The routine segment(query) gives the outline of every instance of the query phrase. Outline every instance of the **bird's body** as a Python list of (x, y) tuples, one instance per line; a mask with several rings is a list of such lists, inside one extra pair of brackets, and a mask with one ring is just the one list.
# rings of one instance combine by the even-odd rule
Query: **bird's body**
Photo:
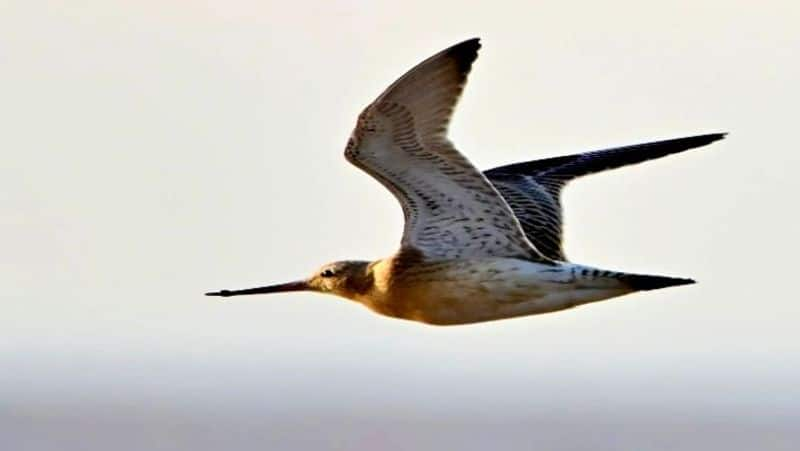
[(513, 258), (486, 258), (443, 260), (420, 260), (411, 265), (400, 263), (405, 257), (396, 257), (372, 263), (374, 282), (365, 293), (353, 293), (355, 299), (379, 314), (432, 324), (445, 325), (472, 323), (560, 310), (633, 291), (620, 281), (609, 277), (609, 273), (578, 265), (566, 263), (554, 266)]
[[(493, 257), (462, 259), (428, 259), (419, 253), (405, 250), (389, 258), (373, 262), (361, 261), (337, 262), (322, 268), (319, 273), (331, 270), (338, 276), (332, 285), (326, 284), (326, 277), (313, 277), (308, 281), (310, 289), (333, 293), (358, 302), (381, 315), (439, 325), (465, 324), (556, 311), (617, 296), (635, 291), (691, 283), (688, 279), (680, 279), (657, 276), (643, 276), (604, 270), (566, 262), (550, 265), (517, 258)], [(221, 292), (222, 297), (236, 293)]]
[(344, 153), (348, 160), (377, 179), (398, 198), (405, 214), (405, 227), (399, 251), (389, 258), (375, 261), (343, 261), (326, 265), (307, 280), (251, 289), (208, 293), (216, 297), (304, 290), (333, 294), (359, 302), (374, 311), (387, 316), (440, 325), (465, 324), (556, 311), (633, 292), (695, 283), (689, 279), (635, 274), (603, 270), (566, 261), (562, 247), (561, 189), (571, 180), (583, 175), (645, 161), (707, 144), (724, 137), (720, 134), (698, 136), (508, 165), (481, 173), (453, 147), (446, 135), (450, 117), (480, 45), (477, 38), (452, 46), (418, 65), (394, 83), (362, 112)]

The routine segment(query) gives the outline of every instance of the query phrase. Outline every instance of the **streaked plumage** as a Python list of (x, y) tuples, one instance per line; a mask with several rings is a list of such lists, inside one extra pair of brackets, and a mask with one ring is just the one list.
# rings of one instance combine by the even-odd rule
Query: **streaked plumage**
[(646, 143), (507, 165), (487, 170), (484, 174), (507, 202), (520, 222), (527, 237), (544, 256), (554, 260), (566, 260), (562, 247), (562, 209), (560, 203), (561, 190), (569, 181), (585, 175), (630, 165), (703, 146), (724, 138), (725, 134), (709, 134), (697, 136)]
[(530, 244), (509, 206), (501, 198), (491, 184), (447, 139), (447, 130), (452, 112), (466, 82), (466, 78), (480, 46), (476, 39), (446, 50), (421, 63), (398, 80), (361, 113), (345, 152), (348, 160), (384, 184), (399, 199), (405, 215), (405, 226), (401, 246), (419, 249), (429, 258), (453, 259), (498, 256), (527, 258), (537, 261), (547, 260)]
[(208, 293), (214, 297), (305, 290), (334, 294), (360, 302), (380, 314), (434, 324), (463, 324), (560, 310), (637, 291), (694, 283), (689, 279), (622, 273), (567, 262), (562, 249), (562, 215), (559, 197), (561, 189), (570, 180), (582, 175), (636, 163), (707, 144), (723, 137), (720, 133), (507, 165), (481, 173), (450, 142), (447, 136), (449, 121), (481, 44), (476, 38), (460, 43), (426, 59), (396, 81), (361, 113), (345, 151), (347, 159), (382, 183), (399, 201), (406, 218), (400, 249), (391, 257), (375, 261), (344, 261), (326, 265), (307, 280), (245, 290)]

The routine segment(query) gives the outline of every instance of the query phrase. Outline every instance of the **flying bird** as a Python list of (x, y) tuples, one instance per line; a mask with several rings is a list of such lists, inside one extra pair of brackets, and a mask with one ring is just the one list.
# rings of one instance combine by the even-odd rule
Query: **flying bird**
[(405, 224), (399, 250), (393, 256), (375, 261), (346, 260), (325, 265), (307, 279), (282, 284), (239, 290), (223, 290), (206, 294), (223, 297), (296, 291), (308, 291), (331, 294), (361, 303), (381, 315), (439, 325), (465, 324), (558, 311), (635, 292), (695, 283), (690, 279), (606, 270), (567, 261), (562, 246), (562, 210), (559, 196), (564, 185), (578, 177), (649, 160), (706, 145), (723, 138), (725, 134), (712, 134), (655, 142), (507, 165), (482, 172), (475, 168), (446, 137), (450, 120), (480, 46), (479, 39), (470, 39), (443, 50), (416, 66), (392, 84), (360, 114), (344, 152), (347, 160), (379, 181), (398, 199), (404, 213)]

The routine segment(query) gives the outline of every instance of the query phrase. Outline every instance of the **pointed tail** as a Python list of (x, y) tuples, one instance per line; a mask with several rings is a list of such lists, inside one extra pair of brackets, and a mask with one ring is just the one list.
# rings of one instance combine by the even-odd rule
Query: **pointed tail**
[(594, 173), (617, 168), (663, 157), (672, 154), (707, 145), (724, 138), (727, 133), (715, 133), (646, 143), (545, 159), (513, 164), (492, 169), (486, 172), (487, 176), (494, 174), (521, 174), (561, 181), (562, 183), (575, 178)]
[(644, 275), (622, 273), (617, 277), (620, 281), (634, 291), (654, 290), (674, 286), (687, 285), (696, 283), (694, 280), (685, 278), (676, 278), (664, 276)]

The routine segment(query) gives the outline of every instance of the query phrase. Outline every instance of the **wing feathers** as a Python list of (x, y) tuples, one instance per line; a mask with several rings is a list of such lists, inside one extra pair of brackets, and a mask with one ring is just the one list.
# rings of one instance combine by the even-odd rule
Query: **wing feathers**
[(406, 220), (401, 247), (417, 249), (428, 258), (513, 257), (550, 262), (539, 254), (525, 236), (521, 226), (510, 208), (489, 181), (462, 155), (449, 142), (446, 135), (451, 115), (460, 95), (480, 45), (476, 38), (456, 45), (424, 61), (400, 78), (362, 112), (345, 153), (349, 161), (371, 175), (387, 187), (400, 201)]
[(396, 103), (403, 105), (414, 118), (417, 131), (425, 144), (446, 137), (450, 118), (466, 82), (468, 74), (481, 46), (478, 38), (465, 41), (428, 58), (401, 77), (386, 90), (373, 104)]
[(491, 169), (485, 172), (488, 176), (499, 173), (522, 174), (566, 181), (593, 173), (635, 164), (710, 144), (725, 137), (726, 133), (715, 133), (646, 143), (563, 156), (512, 164)]
[(478, 39), (470, 39), (447, 49), (423, 61), (397, 80), (361, 113), (345, 152), (347, 159), (385, 185), (400, 201), (406, 220), (402, 244), (404, 249), (415, 249), (428, 258), (458, 258), (488, 256), (512, 256), (550, 263), (554, 260), (565, 260), (562, 248), (562, 216), (559, 196), (563, 185), (576, 177), (633, 164), (702, 146), (723, 138), (725, 134), (712, 134), (662, 141), (507, 165), (481, 173), (451, 145), (447, 137), (450, 119), (481, 46)]
[(562, 247), (562, 212), (560, 202), (561, 188), (572, 179), (593, 173), (635, 164), (706, 145), (724, 138), (725, 134), (716, 133), (640, 144), (513, 164), (488, 170), (485, 174), (505, 199), (520, 222), (528, 238), (541, 253), (554, 260), (566, 260)]

